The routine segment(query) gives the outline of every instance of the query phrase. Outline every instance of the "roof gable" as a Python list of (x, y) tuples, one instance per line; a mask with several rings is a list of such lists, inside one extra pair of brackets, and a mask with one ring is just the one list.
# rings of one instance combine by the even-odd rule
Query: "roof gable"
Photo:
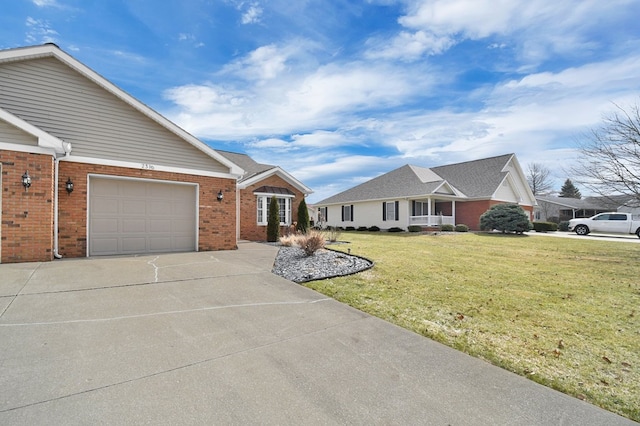
[(513, 153), (501, 156), (478, 160), (436, 167), (432, 168), (433, 171), (444, 178), (456, 188), (469, 197), (474, 198), (491, 198), (502, 183), (507, 175), (505, 168), (507, 164), (513, 156)]
[(146, 163), (181, 167), (234, 175), (242, 175), (242, 169), (199, 140), (52, 44), (0, 51), (0, 75), (7, 90), (0, 94), (0, 106), (46, 132), (75, 145), (74, 156), (101, 158), (113, 161), (129, 161), (135, 164)]
[(224, 151), (217, 151), (222, 155), (240, 166), (246, 172), (237, 180), (241, 189), (257, 183), (271, 176), (276, 175), (302, 192), (307, 195), (313, 193), (313, 191), (286, 171), (278, 166), (263, 164), (257, 162), (247, 154)]

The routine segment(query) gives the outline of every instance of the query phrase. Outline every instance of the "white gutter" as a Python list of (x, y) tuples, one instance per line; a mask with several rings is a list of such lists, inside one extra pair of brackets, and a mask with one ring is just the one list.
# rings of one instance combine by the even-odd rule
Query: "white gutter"
[(58, 229), (59, 215), (59, 204), (58, 200), (59, 194), (59, 187), (58, 183), (59, 179), (59, 162), (64, 158), (68, 158), (72, 148), (70, 142), (64, 142), (63, 145), (64, 153), (64, 157), (59, 157), (56, 152), (54, 163), (54, 247), (53, 254), (56, 259), (61, 259), (62, 255), (59, 252), (59, 233)]

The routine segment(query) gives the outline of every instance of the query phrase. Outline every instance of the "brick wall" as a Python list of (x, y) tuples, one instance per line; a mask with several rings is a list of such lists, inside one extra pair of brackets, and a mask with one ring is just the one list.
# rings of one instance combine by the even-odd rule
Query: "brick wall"
[[(65, 257), (84, 257), (87, 253), (87, 173), (182, 182), (199, 183), (199, 251), (237, 249), (235, 208), (236, 202), (235, 180), (138, 169), (132, 169), (61, 161), (59, 171), (59, 253)], [(74, 182), (74, 191), (70, 194), (66, 194), (65, 185), (68, 178)], [(217, 201), (217, 192), (223, 190), (224, 198), (222, 202)]]
[(482, 201), (460, 202), (456, 202), (456, 224), (464, 224), (468, 226), (471, 231), (480, 231), (480, 216), (489, 209), (492, 205), (499, 204), (498, 202), (487, 200), (480, 200)]
[[(480, 231), (480, 216), (488, 210), (491, 206), (502, 203), (497, 201), (481, 200), (483, 201), (461, 202), (456, 203), (456, 224), (464, 224), (468, 226), (470, 230), (476, 231)], [(533, 208), (532, 206), (521, 206), (528, 215), (531, 221)]]
[[(1, 203), (2, 207), (0, 235), (1, 252), (0, 259), (1, 263), (40, 261), (50, 261), (53, 257), (53, 157), (49, 155), (14, 152), (0, 150), (0, 161), (2, 165), (1, 188)], [(26, 192), (22, 184), (22, 174), (28, 171), (32, 181), (31, 187)]]
[[(297, 220), (297, 213), (299, 204), (304, 198), (304, 194), (279, 176), (273, 175), (245, 189), (240, 190), (240, 238), (244, 240), (255, 241), (266, 241), (267, 237), (267, 225), (259, 226), (257, 223), (257, 198), (254, 192), (257, 188), (264, 186), (284, 187), (289, 189), (296, 195), (292, 202), (292, 212), (291, 210), (292, 222)], [(286, 227), (281, 227), (281, 236), (286, 232)]]

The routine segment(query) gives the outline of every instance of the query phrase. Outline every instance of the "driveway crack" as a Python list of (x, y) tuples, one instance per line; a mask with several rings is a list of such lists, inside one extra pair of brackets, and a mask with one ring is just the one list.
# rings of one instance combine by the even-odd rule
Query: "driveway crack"
[(24, 289), (31, 280), (34, 274), (35, 274), (42, 264), (43, 263), (39, 263), (33, 270), (20, 289), (12, 298), (5, 308), (0, 314), (0, 318), (2, 318), (6, 311), (10, 308), (13, 303), (20, 295)]
[[(196, 361), (175, 367), (143, 375), (129, 379), (92, 388), (44, 400), (34, 402), (0, 410), (0, 413), (9, 412), (57, 401), (116, 387), (149, 379), (178, 371), (187, 369), (201, 365), (244, 354), (249, 353), (290, 341), (305, 337), (323, 333), (329, 330), (341, 327), (345, 325), (365, 320), (370, 317), (365, 316), (355, 319), (344, 321), (312, 331), (303, 333), (260, 345)], [(310, 303), (319, 302), (332, 299), (321, 299)]]

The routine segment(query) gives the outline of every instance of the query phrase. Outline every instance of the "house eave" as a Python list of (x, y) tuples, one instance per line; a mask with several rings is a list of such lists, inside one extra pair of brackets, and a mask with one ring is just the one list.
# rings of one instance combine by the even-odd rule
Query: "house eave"
[(65, 145), (64, 141), (27, 122), (2, 108), (0, 108), (0, 119), (36, 138), (38, 143), (37, 147), (47, 150), (51, 150), (58, 154), (65, 154)]
[(245, 189), (271, 176), (277, 175), (284, 180), (306, 195), (313, 194), (312, 190), (277, 165), (275, 167), (260, 173), (255, 174), (249, 178), (244, 180), (238, 184), (238, 189)]

